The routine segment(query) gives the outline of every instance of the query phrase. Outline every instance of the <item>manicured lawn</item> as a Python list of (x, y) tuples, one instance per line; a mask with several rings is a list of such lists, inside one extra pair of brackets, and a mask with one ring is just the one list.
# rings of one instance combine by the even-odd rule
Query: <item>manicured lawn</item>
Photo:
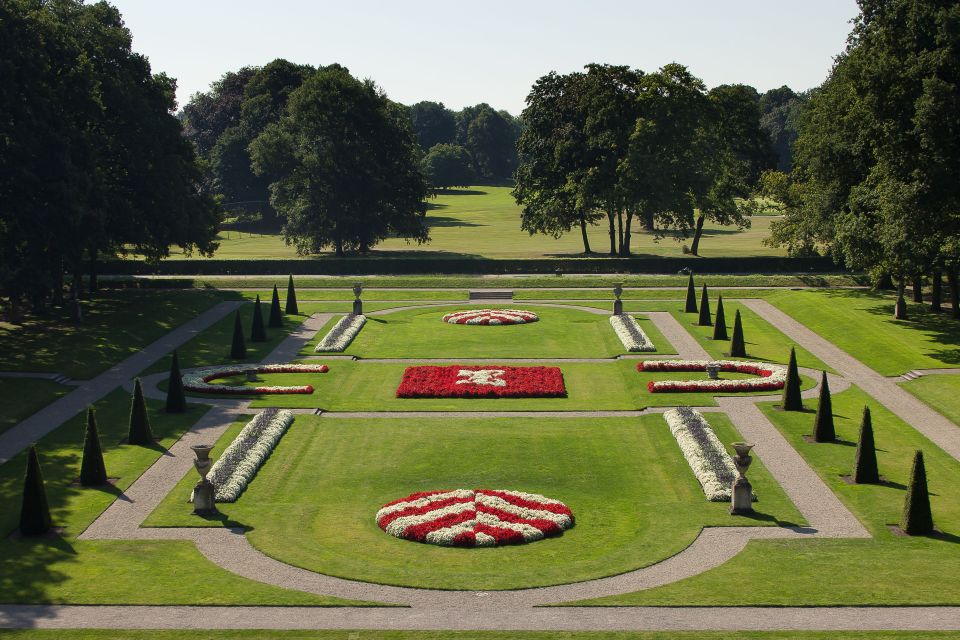
[(953, 367), (960, 366), (960, 323), (952, 320), (945, 314), (933, 314), (923, 305), (908, 302), (909, 315), (907, 320), (897, 321), (892, 318), (894, 299), (892, 295), (865, 291), (831, 290), (827, 291), (812, 291), (782, 292), (769, 298), (770, 302), (823, 337), (883, 375), (900, 375), (911, 369)]
[(3, 398), (4, 407), (0, 415), (0, 434), (41, 409), (63, 395), (69, 392), (71, 388), (48, 380), (23, 378), (6, 378), (0, 377), (0, 398)]
[[(873, 540), (752, 541), (743, 553), (722, 566), (695, 577), (652, 590), (595, 600), (589, 604), (620, 605), (790, 605), (795, 606), (960, 604), (960, 585), (954, 578), (960, 571), (960, 554), (956, 553), (960, 530), (960, 464), (856, 388), (832, 396), (837, 433), (843, 444), (815, 444), (804, 442), (802, 435), (810, 433), (816, 402), (807, 402), (811, 411), (800, 413), (779, 412), (770, 404), (761, 407), (765, 413), (874, 536)], [(885, 525), (899, 522), (914, 449), (924, 450), (935, 525), (946, 533), (941, 539), (895, 537)], [(851, 473), (861, 412), (865, 403), (871, 407), (881, 474), (889, 480), (887, 485), (849, 485), (839, 476)], [(751, 585), (749, 589), (729, 590), (731, 584)]]
[[(524, 289), (515, 291), (514, 296), (516, 300), (605, 300), (608, 304), (603, 308), (612, 308), (614, 297), (611, 288), (594, 288), (592, 289)], [(622, 300), (675, 300), (684, 301), (687, 291), (673, 288), (663, 288), (661, 289), (637, 289), (625, 290), (621, 296)], [(733, 298), (764, 298), (776, 293), (777, 289), (740, 289), (720, 290), (711, 289), (710, 293), (713, 298), (718, 291), (726, 297)]]
[(0, 370), (58, 372), (77, 379), (91, 378), (139, 350), (222, 300), (239, 298), (236, 294), (203, 290), (157, 291), (139, 290), (106, 291), (91, 301), (84, 301), (84, 322), (79, 325), (72, 324), (61, 310), (51, 310), (48, 316), (31, 318), (26, 324), (16, 327), (0, 322)]
[[(364, 630), (347, 632), (341, 631), (287, 631), (269, 630), (269, 637), (281, 640), (341, 640), (345, 638), (360, 640), (511, 640), (518, 638), (525, 640), (729, 640), (730, 632), (677, 631), (661, 632), (569, 632), (547, 631), (536, 632), (524, 631), (388, 631)], [(112, 630), (68, 630), (70, 638), (77, 640), (172, 640), (193, 639), (226, 640), (261, 640), (266, 637), (264, 630)], [(958, 637), (954, 632), (878, 631), (853, 632), (835, 631), (824, 632), (806, 631), (753, 632), (737, 631), (736, 638), (746, 640), (934, 640)], [(38, 630), (0, 630), (0, 637), (15, 640), (61, 640), (67, 631), (58, 629)]]
[[(386, 420), (366, 421), (299, 416), (248, 489), (236, 503), (219, 505), (228, 521), (253, 528), (247, 534), (254, 545), (274, 558), (326, 574), (382, 583), (441, 588), (500, 589), (571, 582), (618, 573), (647, 565), (679, 551), (691, 542), (703, 525), (772, 524), (773, 520), (797, 522), (802, 518), (763, 469), (751, 470), (760, 499), (757, 519), (731, 518), (724, 503), (708, 503), (661, 416), (646, 416), (641, 419)], [(538, 492), (565, 502), (574, 511), (577, 525), (559, 537), (517, 547), (486, 549), (444, 548), (395, 539), (379, 530), (373, 517), (381, 505), (419, 490), (488, 487)], [(196, 525), (183, 501), (193, 480), (185, 478), (151, 517), (150, 525)], [(725, 416), (709, 416), (723, 442), (738, 438)]]
[[(365, 308), (368, 301), (393, 301), (398, 300), (435, 301), (468, 300), (468, 291), (461, 289), (424, 290), (408, 289), (377, 289), (369, 290), (365, 289), (361, 295)], [(296, 293), (298, 302), (307, 301), (350, 301), (351, 305), (355, 297), (352, 291), (348, 289), (327, 289), (299, 288)], [(236, 292), (251, 300), (258, 293), (263, 301), (268, 302), (272, 299), (272, 290), (262, 289), (246, 289)], [(285, 303), (287, 290), (283, 289), (279, 292), (281, 304)]]
[(951, 420), (956, 424), (960, 425), (960, 376), (948, 375), (932, 375), (901, 383), (902, 387)]

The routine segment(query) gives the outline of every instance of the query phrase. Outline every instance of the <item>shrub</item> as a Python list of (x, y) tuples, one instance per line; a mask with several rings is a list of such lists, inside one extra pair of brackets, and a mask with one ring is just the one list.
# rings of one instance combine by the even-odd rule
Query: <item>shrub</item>
[(747, 356), (740, 312), (738, 309), (735, 315), (735, 319), (731, 344), (730, 357), (745, 357)]
[(251, 336), (250, 338), (251, 342), (263, 342), (267, 341), (267, 337), (262, 312), (260, 298), (258, 294), (255, 301), (252, 324)]
[(708, 294), (706, 285), (704, 283), (702, 290), (700, 306), (698, 324), (700, 326), (712, 326), (713, 324), (710, 311)]
[(168, 382), (166, 401), (166, 413), (183, 413), (186, 409), (186, 402), (182, 379), (182, 375), (180, 370), (177, 351), (174, 351), (172, 355), (171, 367)]
[(914, 458), (910, 483), (907, 491), (900, 528), (909, 535), (922, 535), (932, 533), (934, 528), (929, 500), (928, 489), (922, 450), (917, 450)]
[(289, 274), (285, 311), (286, 315), (296, 315), (299, 313), (293, 278)]
[(835, 428), (832, 411), (832, 401), (827, 376), (824, 370), (822, 374), (817, 412), (815, 417), (813, 437), (816, 442), (832, 442), (836, 440)]
[(136, 378), (135, 380), (130, 412), (128, 436), (127, 440), (129, 444), (149, 446), (153, 444), (153, 437), (143, 393), (140, 379)]
[(246, 359), (246, 349), (239, 309), (235, 315), (235, 319), (230, 356), (233, 359)]
[(100, 486), (107, 483), (107, 475), (93, 407), (88, 407), (87, 418), (80, 475), (80, 485), (85, 486)]
[(855, 482), (859, 484), (870, 483), (879, 483), (880, 480), (876, 455), (871, 415), (869, 407), (865, 406), (863, 412), (859, 438), (856, 451), (854, 472), (853, 477)]
[(276, 284), (273, 287), (270, 315), (268, 322), (268, 326), (271, 328), (280, 328), (283, 324), (283, 316)]
[(27, 536), (43, 535), (50, 530), (52, 523), (36, 446), (32, 445), (28, 451), (20, 518), (19, 529), (22, 535)]
[(694, 283), (692, 272), (688, 278), (687, 293), (686, 297), (685, 310), (686, 313), (697, 313), (698, 309), (697, 308)]
[(727, 332), (723, 306), (722, 295), (718, 296), (718, 302), (716, 314), (716, 319), (714, 325), (713, 340), (728, 340), (729, 338)]
[(803, 411), (803, 404), (801, 394), (801, 383), (795, 354), (795, 350), (792, 346), (791, 350), (787, 373), (787, 378), (784, 386), (781, 405), (783, 410), (788, 411)]

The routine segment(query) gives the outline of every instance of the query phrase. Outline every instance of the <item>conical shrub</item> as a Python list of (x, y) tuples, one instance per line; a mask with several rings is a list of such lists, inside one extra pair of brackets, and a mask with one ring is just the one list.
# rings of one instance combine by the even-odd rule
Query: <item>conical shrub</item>
[(801, 382), (796, 359), (795, 350), (792, 346), (783, 392), (781, 405), (783, 410), (788, 411), (803, 411), (803, 406), (801, 391)]
[(260, 297), (257, 294), (254, 306), (251, 335), (250, 342), (263, 342), (267, 341), (267, 337), (262, 313)]
[(20, 533), (25, 536), (34, 536), (46, 534), (52, 526), (52, 521), (47, 500), (44, 483), (36, 446), (34, 444), (28, 451), (19, 526)]
[(910, 484), (907, 491), (900, 527), (904, 532), (910, 535), (923, 535), (932, 533), (934, 528), (930, 504), (924, 461), (922, 451), (917, 450), (914, 458)]
[(288, 315), (296, 315), (299, 313), (293, 279), (291, 274), (288, 280), (288, 285), (286, 301), (285, 312)]
[(880, 482), (875, 446), (871, 415), (869, 407), (865, 406), (863, 412), (859, 437), (856, 451), (853, 478), (856, 483), (861, 484), (871, 483), (875, 484)]
[(268, 326), (271, 328), (280, 328), (283, 324), (283, 315), (280, 303), (277, 286), (276, 283), (273, 287), (272, 298)]
[(81, 486), (100, 486), (107, 483), (107, 475), (93, 407), (88, 407), (86, 428), (85, 432), (83, 454), (81, 463), (80, 482)]
[(688, 278), (687, 293), (686, 297), (685, 310), (686, 313), (697, 313), (698, 309), (697, 308), (694, 282), (692, 272)]
[(728, 340), (729, 338), (727, 332), (723, 306), (722, 295), (718, 296), (718, 302), (714, 326), (713, 339), (716, 340)]
[(147, 409), (144, 398), (140, 379), (136, 377), (134, 385), (129, 422), (128, 436), (127, 440), (129, 444), (149, 446), (153, 444), (153, 436), (148, 416)]
[(235, 319), (230, 356), (233, 359), (246, 359), (246, 349), (242, 324), (239, 309), (235, 314)]
[(702, 287), (701, 301), (700, 304), (698, 324), (700, 326), (712, 326), (713, 324), (710, 311), (708, 293), (705, 283)]
[(730, 357), (747, 357), (740, 313), (738, 309), (735, 314), (735, 319), (731, 344)]
[(815, 442), (832, 442), (836, 440), (835, 428), (832, 411), (832, 401), (827, 376), (824, 370), (822, 377), (820, 386), (818, 407), (815, 418), (813, 438)]
[(168, 382), (166, 401), (166, 413), (183, 413), (186, 409), (186, 404), (185, 393), (182, 380), (182, 375), (180, 370), (177, 351), (174, 351), (172, 355), (171, 366)]

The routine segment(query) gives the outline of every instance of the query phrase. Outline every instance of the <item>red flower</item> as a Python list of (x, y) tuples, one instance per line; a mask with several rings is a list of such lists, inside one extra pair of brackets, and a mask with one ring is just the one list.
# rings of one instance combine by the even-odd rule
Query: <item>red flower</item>
[(421, 366), (407, 367), (395, 395), (400, 398), (492, 398), (567, 397), (562, 373), (558, 367), (517, 367), (490, 365), (479, 366), (452, 365), (448, 366)]

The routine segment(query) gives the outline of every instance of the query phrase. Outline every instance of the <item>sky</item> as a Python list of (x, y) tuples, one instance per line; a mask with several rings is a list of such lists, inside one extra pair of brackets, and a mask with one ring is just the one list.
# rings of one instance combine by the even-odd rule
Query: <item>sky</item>
[(855, 0), (579, 0), (489, 0), (485, 2), (345, 0), (113, 0), (133, 34), (134, 49), (149, 58), (154, 72), (164, 72), (177, 79), (180, 106), (227, 71), (250, 65), (262, 65), (278, 57), (315, 66), (339, 62), (359, 78), (372, 78), (394, 100), (408, 105), (425, 99), (442, 102), (452, 110), (483, 102), (518, 115), (534, 80), (551, 71), (568, 73), (592, 62), (629, 65), (642, 70), (654, 70), (670, 62), (681, 62), (710, 87), (732, 83), (750, 84), (762, 92), (785, 84), (798, 91), (818, 86), (827, 76), (834, 56), (843, 50), (857, 8)]

